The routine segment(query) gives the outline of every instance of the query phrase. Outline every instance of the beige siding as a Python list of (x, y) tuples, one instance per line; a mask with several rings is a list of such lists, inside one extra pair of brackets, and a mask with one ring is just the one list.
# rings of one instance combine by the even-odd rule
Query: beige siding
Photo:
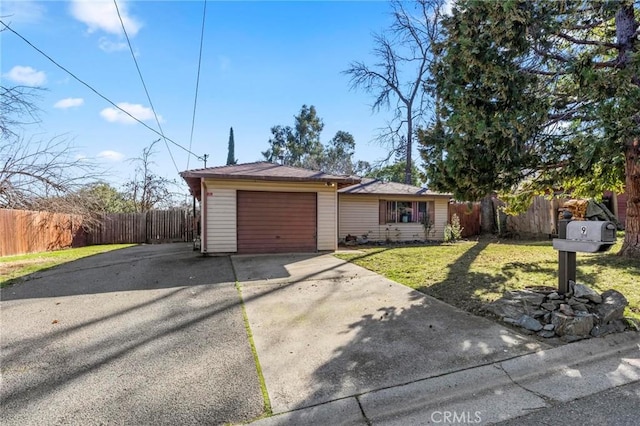
[(394, 197), (386, 196), (382, 197), (361, 195), (341, 195), (339, 197), (339, 239), (343, 240), (348, 234), (359, 237), (366, 234), (371, 241), (381, 240), (402, 241), (425, 240), (423, 225), (417, 223), (401, 223), (379, 224), (379, 201), (382, 199), (390, 201), (434, 201), (435, 213), (434, 226), (428, 239), (442, 240), (444, 236), (444, 228), (447, 222), (448, 198), (422, 197)]
[[(337, 204), (337, 194), (335, 186), (328, 186), (324, 183), (302, 182), (245, 181), (233, 180), (206, 180), (208, 191), (214, 194), (221, 194), (221, 206), (229, 205), (223, 199), (233, 193), (233, 208), (216, 210), (214, 214), (214, 200), (208, 200), (208, 223), (215, 224), (218, 233), (216, 237), (210, 229), (208, 233), (209, 239), (208, 245), (211, 253), (215, 248), (216, 252), (237, 252), (236, 195), (236, 191), (310, 192), (317, 193), (317, 250), (335, 250), (337, 246), (336, 218)], [(216, 245), (211, 245), (215, 239)]]
[(357, 196), (339, 195), (339, 239), (344, 239), (347, 235), (360, 236), (367, 235), (370, 240), (384, 240), (384, 236), (380, 237), (379, 212), (378, 208), (379, 204), (378, 198)]
[(317, 248), (322, 251), (327, 250), (336, 250), (337, 246), (336, 216), (337, 204), (337, 193), (323, 192), (317, 193)]
[(448, 198), (435, 198), (435, 215), (433, 235), (433, 239), (438, 240), (444, 240), (444, 229), (447, 224), (448, 220), (448, 206), (449, 202)]
[(209, 253), (233, 253), (237, 251), (236, 230), (236, 190), (232, 189), (221, 189), (207, 185), (207, 243), (206, 251)]

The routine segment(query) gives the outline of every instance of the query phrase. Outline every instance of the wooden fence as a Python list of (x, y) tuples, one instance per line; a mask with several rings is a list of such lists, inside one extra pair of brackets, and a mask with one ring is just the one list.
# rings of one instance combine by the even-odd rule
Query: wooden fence
[(191, 242), (194, 237), (194, 221), (192, 212), (185, 210), (151, 211), (144, 213), (105, 214), (97, 221), (91, 221), (90, 225), (79, 215), (4, 209), (0, 209), (0, 256), (5, 256), (54, 250), (98, 244), (138, 243)]
[(557, 231), (558, 213), (559, 208), (564, 204), (565, 199), (554, 198), (550, 200), (541, 196), (536, 196), (531, 205), (526, 212), (519, 215), (507, 217), (507, 230), (510, 235), (515, 237), (530, 238), (548, 238), (552, 235), (555, 235)]
[(71, 247), (80, 247), (86, 245), (86, 237), (83, 227), (83, 216), (65, 214), (7, 209), (0, 209), (0, 256), (4, 256), (36, 252), (48, 251)]
[(465, 238), (480, 234), (480, 218), (481, 210), (480, 203), (450, 203), (448, 207), (448, 215), (449, 223), (451, 223), (451, 219), (454, 213), (458, 216), (462, 230), (462, 237)]
[(192, 212), (185, 210), (154, 210), (143, 213), (129, 213), (107, 214), (102, 217), (98, 224), (89, 228), (87, 238), (88, 244), (146, 243), (181, 242), (188, 242), (194, 239), (194, 224)]

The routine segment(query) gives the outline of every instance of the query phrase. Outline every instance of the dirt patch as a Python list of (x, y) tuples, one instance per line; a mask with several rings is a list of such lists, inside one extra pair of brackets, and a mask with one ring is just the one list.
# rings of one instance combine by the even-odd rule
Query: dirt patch
[(7, 262), (0, 262), (0, 276), (5, 276), (10, 274), (22, 268), (45, 262), (41, 259), (29, 259), (27, 260), (23, 260)]

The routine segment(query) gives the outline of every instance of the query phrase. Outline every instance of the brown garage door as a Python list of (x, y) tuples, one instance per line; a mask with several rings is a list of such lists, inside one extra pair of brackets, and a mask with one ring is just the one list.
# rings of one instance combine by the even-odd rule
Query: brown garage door
[(316, 193), (255, 192), (251, 191), (237, 191), (237, 247), (239, 253), (311, 252), (315, 252), (317, 248), (316, 237)]

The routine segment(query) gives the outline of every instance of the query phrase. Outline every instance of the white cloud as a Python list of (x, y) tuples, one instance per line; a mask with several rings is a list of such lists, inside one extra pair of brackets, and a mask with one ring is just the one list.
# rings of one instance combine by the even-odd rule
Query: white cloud
[[(122, 26), (115, 6), (113, 0), (72, 0), (70, 10), (73, 17), (87, 25), (89, 33), (93, 33), (99, 30), (116, 35), (122, 35)], [(127, 2), (124, 0), (118, 0), (118, 8), (128, 35), (132, 37), (136, 35), (142, 25), (136, 18), (129, 15), (127, 9)]]
[(46, 82), (46, 74), (42, 71), (38, 71), (33, 68), (29, 66), (15, 66), (7, 73), (2, 76), (16, 83), (28, 86), (40, 86)]
[(76, 107), (80, 106), (84, 104), (84, 99), (80, 98), (66, 98), (58, 101), (54, 104), (54, 108), (65, 109)]
[(117, 162), (121, 161), (125, 158), (124, 154), (121, 153), (116, 151), (110, 150), (105, 150), (98, 153), (97, 157), (111, 161), (113, 161)]
[(116, 42), (109, 39), (105, 37), (101, 37), (99, 40), (99, 48), (104, 51), (108, 53), (125, 50), (128, 48), (127, 44), (124, 42)]
[[(153, 110), (140, 104), (132, 104), (125, 102), (116, 104), (118, 107), (127, 112), (141, 121), (144, 121), (154, 119)], [(129, 124), (135, 123), (136, 121), (126, 114), (119, 110), (113, 107), (109, 107), (102, 110), (100, 114), (107, 122), (115, 122)], [(161, 116), (157, 116), (161, 123), (163, 120)]]
[(446, 0), (444, 4), (442, 5), (441, 12), (444, 15), (451, 16), (453, 7), (456, 1), (457, 0)]
[(46, 12), (46, 8), (41, 4), (34, 1), (28, 0), (13, 1), (3, 0), (2, 3), (2, 13), (1, 13), (3, 21), (13, 24), (35, 24), (42, 21)]

